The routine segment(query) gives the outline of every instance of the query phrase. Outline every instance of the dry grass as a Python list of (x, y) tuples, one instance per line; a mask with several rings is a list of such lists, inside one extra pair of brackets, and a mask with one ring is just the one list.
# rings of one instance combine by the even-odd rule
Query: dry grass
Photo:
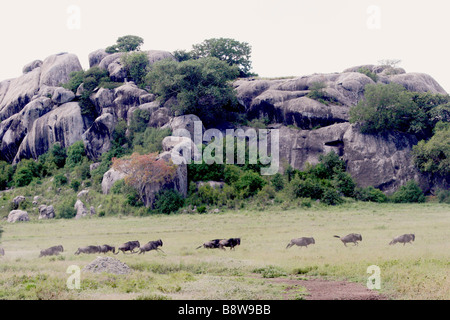
[[(366, 272), (368, 265), (378, 265), (381, 269), (382, 292), (396, 299), (450, 299), (449, 269), (450, 251), (450, 206), (436, 203), (414, 204), (381, 204), (352, 203), (337, 207), (299, 208), (284, 211), (274, 206), (264, 211), (252, 210), (232, 211), (219, 214), (134, 217), (89, 218), (77, 221), (73, 220), (34, 221), (15, 224), (0, 223), (4, 230), (2, 241), (7, 256), (0, 258), (0, 299), (168, 299), (282, 299), (286, 287), (255, 277), (255, 271), (268, 277), (276, 276), (296, 277), (300, 275), (316, 276), (340, 280), (344, 279), (365, 284), (368, 276)], [(67, 266), (78, 265), (82, 268), (97, 257), (73, 255), (79, 246), (109, 244), (116, 246), (130, 240), (138, 240), (142, 243), (162, 238), (165, 254), (153, 252), (142, 255), (121, 255), (115, 256), (134, 269), (134, 273), (126, 276), (82, 274), (82, 289), (77, 291), (66, 290)], [(208, 239), (242, 237), (241, 246), (234, 251), (194, 249)], [(357, 246), (346, 247), (332, 235), (345, 235), (352, 232), (362, 233), (363, 241)], [(66, 250), (60, 258), (38, 258), (39, 250), (61, 243)], [(285, 248), (290, 239), (303, 236), (314, 236), (316, 244), (306, 248)], [(416, 241), (411, 245), (387, 245), (392, 238), (403, 233), (416, 233)]]

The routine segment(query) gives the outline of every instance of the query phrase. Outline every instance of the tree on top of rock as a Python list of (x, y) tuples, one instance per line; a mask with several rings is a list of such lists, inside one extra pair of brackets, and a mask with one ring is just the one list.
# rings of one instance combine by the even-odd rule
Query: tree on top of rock
[(126, 184), (135, 188), (138, 193), (140, 198), (144, 204), (145, 190), (146, 186), (150, 184), (163, 184), (174, 178), (176, 171), (176, 167), (173, 163), (169, 163), (162, 159), (158, 159), (158, 153), (153, 153), (145, 155), (141, 155), (136, 152), (129, 157), (119, 158), (121, 159), (114, 158), (112, 159), (113, 165), (113, 169), (125, 173), (125, 182)]
[(240, 76), (245, 77), (250, 75), (251, 65), (251, 60), (250, 60), (252, 49), (248, 43), (244, 42), (240, 42), (236, 40), (227, 38), (211, 38), (213, 39), (208, 39), (199, 44), (193, 46), (193, 50), (191, 54), (196, 59), (209, 57), (213, 57), (226, 62), (231, 66), (238, 66), (240, 71)]
[(116, 44), (106, 48), (105, 52), (112, 54), (112, 53), (123, 52), (139, 51), (141, 47), (144, 42), (143, 38), (136, 36), (130, 35), (126, 35), (128, 36), (119, 37)]

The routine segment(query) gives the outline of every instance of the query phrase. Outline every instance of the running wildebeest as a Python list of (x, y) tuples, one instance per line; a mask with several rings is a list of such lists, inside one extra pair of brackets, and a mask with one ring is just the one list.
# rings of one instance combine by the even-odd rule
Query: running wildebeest
[(230, 247), (230, 250), (234, 250), (235, 247), (239, 245), (240, 245), (241, 239), (239, 238), (231, 238), (227, 240), (220, 240), (219, 243), (219, 248), (225, 250), (225, 247)]
[(111, 251), (113, 253), (115, 253), (115, 247), (107, 245), (101, 245), (100, 248), (100, 252), (105, 254)]
[(214, 240), (213, 240), (206, 242), (202, 245), (196, 248), (197, 249), (199, 249), (203, 247), (209, 249), (214, 249), (219, 248), (219, 242), (225, 239), (216, 239)]
[(87, 254), (91, 254), (100, 253), (101, 251), (101, 250), (100, 246), (88, 246), (86, 247), (78, 248), (78, 249), (75, 253), (75, 255), (78, 255), (82, 253)]
[(62, 244), (58, 246), (54, 246), (47, 249), (41, 250), (40, 253), (39, 257), (47, 256), (60, 255), (58, 254), (64, 251)]
[(405, 235), (398, 236), (393, 239), (389, 244), (389, 245), (393, 245), (397, 243), (403, 243), (404, 246), (407, 242), (408, 243), (412, 244), (413, 241), (415, 241), (415, 235), (413, 234), (403, 234)]
[(305, 246), (306, 248), (311, 244), (315, 244), (315, 241), (313, 237), (304, 237), (300, 238), (292, 239), (290, 243), (286, 246), (286, 250), (294, 245), (296, 245), (300, 247)]
[(140, 245), (139, 241), (129, 241), (119, 246), (116, 253), (113, 254), (117, 255), (121, 251), (125, 254), (126, 251), (130, 251), (130, 253), (137, 253), (133, 251), (136, 249), (140, 249)]
[(342, 237), (335, 235), (333, 236), (337, 238), (338, 238), (343, 242), (346, 247), (347, 245), (345, 244), (351, 242), (355, 244), (353, 245), (358, 245), (358, 241), (362, 241), (362, 237), (361, 234), (352, 233), (345, 236), (346, 237)]
[(151, 241), (139, 248), (139, 254), (144, 254), (149, 251), (155, 250), (159, 251), (164, 252), (163, 250), (158, 247), (163, 247), (163, 243), (161, 239), (156, 241)]

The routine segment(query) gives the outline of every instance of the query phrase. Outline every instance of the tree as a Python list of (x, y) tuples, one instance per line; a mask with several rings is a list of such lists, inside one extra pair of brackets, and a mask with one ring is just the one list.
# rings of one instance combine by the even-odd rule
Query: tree
[(182, 62), (178, 62), (170, 60), (159, 61), (153, 64), (147, 76), (147, 82), (150, 87), (152, 92), (159, 96), (163, 104), (172, 98), (176, 98), (176, 103), (173, 103), (171, 107), (173, 112), (178, 115), (189, 114), (195, 114), (200, 117), (206, 125), (215, 121), (219, 118), (223, 119), (225, 111), (234, 111), (238, 104), (236, 97), (232, 87), (230, 81), (236, 79), (239, 72), (237, 68), (228, 65), (227, 63), (216, 58), (203, 58), (196, 60), (190, 60)]
[(124, 55), (120, 58), (126, 70), (128, 75), (137, 85), (141, 87), (141, 88), (145, 86), (145, 78), (148, 72), (148, 67), (149, 69), (150, 63), (147, 54), (144, 52), (133, 52)]
[(403, 86), (394, 83), (388, 84), (368, 84), (365, 88), (365, 99), (361, 101), (355, 106), (350, 109), (350, 123), (361, 123), (361, 132), (366, 133), (375, 133), (390, 130), (396, 130), (406, 132), (410, 129), (410, 123), (415, 118), (417, 109), (410, 96)]
[(142, 202), (146, 203), (145, 199), (146, 195), (146, 189), (147, 185), (158, 184), (163, 185), (174, 177), (176, 171), (176, 167), (173, 163), (169, 163), (162, 159), (158, 159), (158, 154), (154, 153), (145, 155), (141, 155), (137, 153), (133, 153), (130, 157), (126, 157), (118, 159), (116, 158), (112, 159), (114, 169), (125, 174), (125, 183), (130, 186), (134, 187), (138, 193)]
[(126, 35), (128, 36), (119, 37), (117, 40), (116, 44), (106, 48), (106, 52), (112, 54), (112, 53), (123, 52), (139, 51), (144, 41), (141, 37), (130, 35)]
[(404, 185), (392, 195), (392, 201), (396, 203), (403, 203), (416, 202), (420, 203), (425, 202), (425, 197), (422, 190), (414, 180), (411, 180)]
[(201, 58), (212, 57), (217, 58), (228, 63), (231, 66), (237, 66), (240, 72), (240, 76), (244, 77), (249, 75), (251, 68), (251, 61), (250, 59), (252, 50), (251, 46), (247, 43), (228, 38), (214, 38), (203, 41), (202, 43), (193, 46), (192, 56), (197, 59)]
[(72, 168), (82, 163), (86, 155), (85, 149), (83, 141), (79, 141), (75, 143), (72, 146), (68, 147), (67, 152), (66, 166)]
[(421, 140), (417, 145), (413, 147), (412, 153), (414, 164), (418, 167), (420, 171), (425, 172), (438, 174), (444, 177), (450, 177), (450, 123), (439, 122), (435, 128), (435, 133), (432, 138), (427, 141)]

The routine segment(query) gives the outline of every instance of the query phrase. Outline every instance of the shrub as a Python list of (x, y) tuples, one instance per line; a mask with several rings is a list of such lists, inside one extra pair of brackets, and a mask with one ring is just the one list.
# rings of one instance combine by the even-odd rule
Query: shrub
[(167, 189), (160, 191), (156, 197), (154, 205), (154, 210), (160, 213), (167, 214), (177, 212), (180, 208), (184, 206), (185, 201), (182, 195), (176, 191), (171, 189)]
[(61, 187), (59, 186), (65, 185), (69, 182), (68, 181), (67, 177), (63, 174), (58, 174), (54, 176), (53, 186), (56, 188)]
[(5, 190), (8, 186), (12, 180), (14, 174), (14, 170), (13, 166), (4, 161), (0, 161), (0, 190)]
[(410, 203), (410, 202), (414, 203), (419, 202), (417, 203), (425, 202), (425, 197), (422, 190), (415, 181), (412, 180), (408, 182), (393, 194), (391, 198), (393, 202), (398, 203)]
[(320, 200), (324, 203), (328, 205), (334, 205), (342, 203), (342, 199), (341, 198), (338, 191), (336, 189), (328, 188), (323, 192), (323, 193)]
[(277, 173), (272, 177), (271, 181), (271, 185), (274, 187), (275, 191), (280, 191), (284, 189), (284, 186), (285, 182), (283, 177), (284, 176), (279, 173)]
[(73, 145), (68, 147), (67, 149), (67, 153), (66, 166), (72, 168), (82, 163), (86, 155), (85, 149), (83, 141), (78, 141), (73, 144)]
[(73, 198), (68, 198), (63, 200), (60, 204), (60, 205), (55, 208), (57, 218), (62, 219), (71, 219), (75, 217), (76, 215), (76, 211), (74, 207), (76, 202), (76, 197), (71, 197)]
[(203, 205), (198, 207), (197, 206), (197, 211), (199, 214), (203, 214), (206, 213), (207, 207)]
[(414, 163), (422, 172), (435, 173), (444, 177), (450, 175), (450, 124), (441, 122), (436, 125), (434, 136), (427, 141), (422, 140), (417, 145), (413, 147), (412, 154)]
[(142, 52), (132, 52), (134, 53), (129, 53), (122, 56), (121, 59), (122, 63), (126, 70), (129, 77), (141, 88), (145, 87), (145, 80), (150, 64), (149, 59), (146, 53)]
[(362, 67), (358, 69), (357, 72), (364, 74), (375, 82), (379, 81), (378, 80), (378, 77), (376, 73), (371, 72), (368, 68)]
[(321, 199), (324, 191), (324, 186), (318, 180), (314, 180), (308, 177), (304, 180), (297, 175), (293, 178), (289, 184), (288, 189), (289, 195), (295, 198), (302, 198)]
[(248, 171), (243, 174), (235, 184), (236, 189), (239, 191), (244, 198), (249, 197), (254, 195), (266, 185), (266, 181), (257, 173), (252, 171)]
[(24, 159), (19, 163), (15, 172), (13, 176), (14, 185), (17, 187), (23, 187), (29, 185), (32, 181), (34, 177), (39, 177), (39, 171), (38, 166), (34, 160), (30, 159)]
[(238, 72), (237, 68), (229, 66), (226, 62), (221, 61), (216, 58), (203, 58), (196, 60), (191, 60), (180, 62), (169, 60), (159, 61), (152, 65), (146, 79), (146, 81), (151, 88), (151, 91), (160, 97), (163, 104), (172, 98), (176, 98), (177, 103), (172, 104), (171, 109), (177, 115), (194, 114), (200, 117), (206, 126), (217, 121), (217, 119), (224, 119), (228, 112), (236, 110), (238, 106), (237, 100), (232, 87), (229, 82), (237, 78)]
[(353, 179), (349, 173), (345, 172), (340, 172), (335, 175), (334, 180), (334, 184), (337, 190), (347, 197), (353, 197), (356, 185)]
[(380, 190), (371, 186), (364, 188), (355, 188), (355, 193), (354, 195), (357, 200), (364, 201), (378, 202), (379, 203), (387, 202), (388, 199), (386, 195)]
[(70, 187), (75, 191), (73, 192), (78, 192), (79, 188), (81, 185), (80, 181), (76, 180), (73, 180), (70, 185)]
[(450, 204), (450, 190), (443, 189), (439, 189), (436, 193), (437, 198), (440, 203), (446, 203)]

